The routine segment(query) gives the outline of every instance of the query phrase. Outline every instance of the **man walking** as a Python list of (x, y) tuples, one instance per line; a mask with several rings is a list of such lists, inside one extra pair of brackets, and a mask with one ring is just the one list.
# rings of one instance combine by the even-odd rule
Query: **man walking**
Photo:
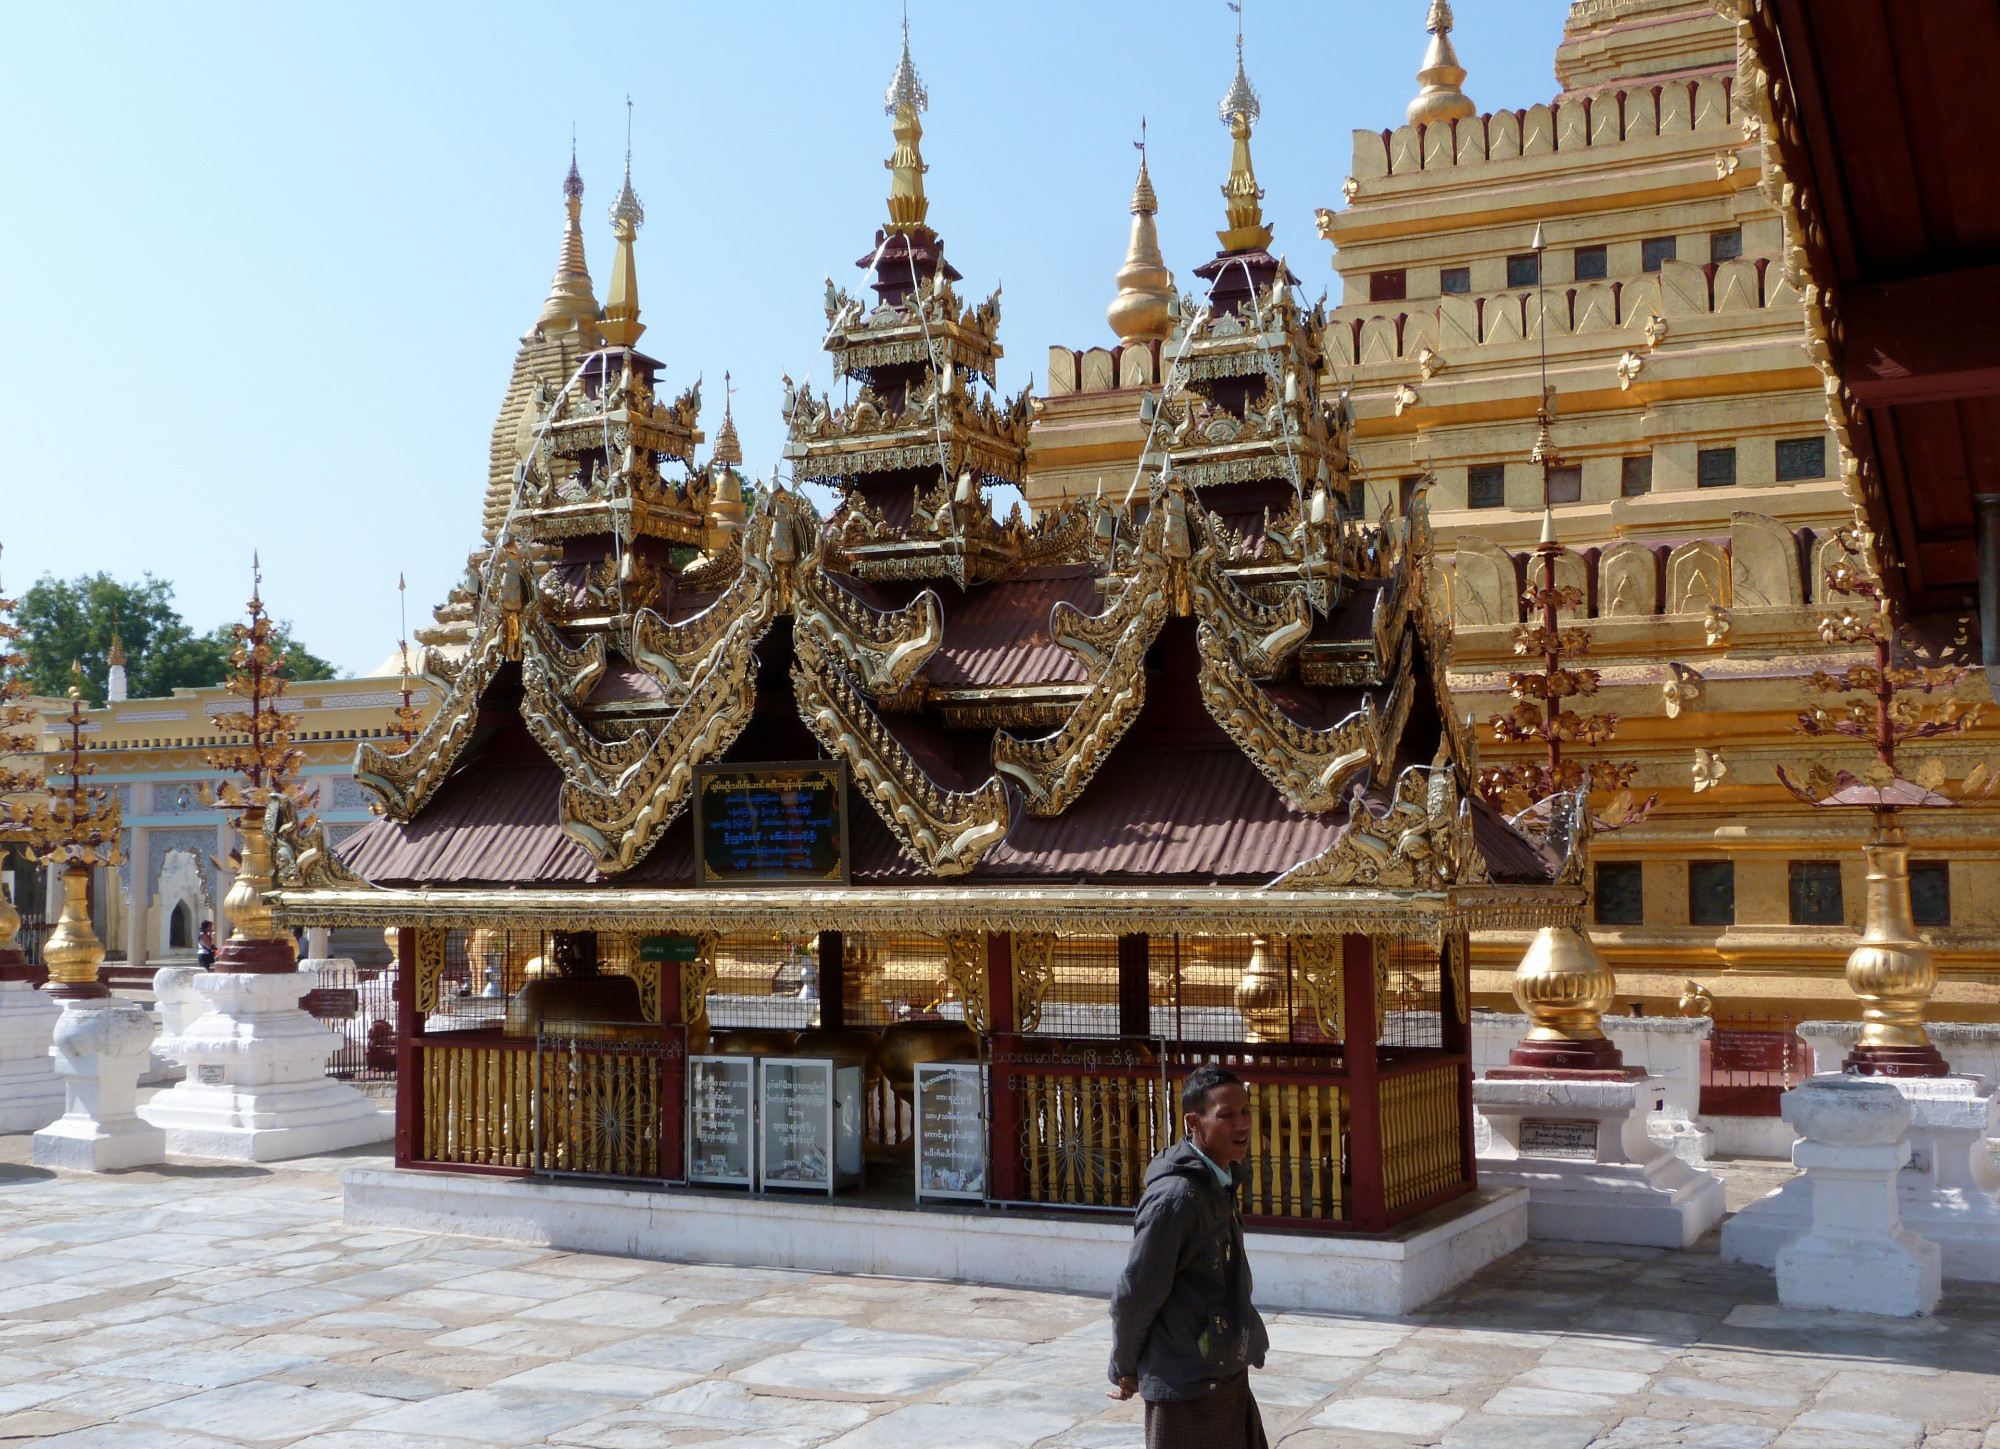
[(1255, 1309), (1236, 1192), (1252, 1131), (1248, 1096), (1238, 1076), (1216, 1065), (1202, 1065), (1188, 1075), (1181, 1090), (1185, 1136), (1150, 1164), (1137, 1212), (1133, 1247), (1112, 1299), (1111, 1398), (1126, 1399), (1138, 1392), (1145, 1400), (1146, 1449), (1266, 1449), (1265, 1433), (1248, 1383), (1248, 1368), (1262, 1367), (1269, 1338)]

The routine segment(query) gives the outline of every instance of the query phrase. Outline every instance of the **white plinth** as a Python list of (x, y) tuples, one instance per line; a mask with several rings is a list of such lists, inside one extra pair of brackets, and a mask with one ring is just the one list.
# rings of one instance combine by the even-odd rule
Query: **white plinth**
[(186, 1079), (150, 1101), (140, 1115), (166, 1132), (167, 1149), (177, 1154), (245, 1161), (270, 1161), (307, 1156), (390, 1139), (394, 1118), (380, 1112), (374, 1099), (324, 1075), (326, 1059), (339, 1049), (342, 1040), (296, 1005), (315, 983), (313, 975), (295, 972), (273, 974), (206, 972), (191, 983), (208, 1004), (179, 1034), (162, 1040), (159, 1050), (187, 1067)]
[[(1103, 1294), (1111, 1291), (1130, 1251), (1132, 1227), (1125, 1218), (1073, 1218), (1024, 1212), (915, 1211), (837, 1203), (784, 1201), (715, 1193), (651, 1190), (369, 1167), (343, 1173), (345, 1223), (477, 1236), (579, 1251), (678, 1261), (955, 1280)], [(1410, 1313), (1527, 1241), (1526, 1195), (1483, 1188), (1385, 1235), (1363, 1238), (1307, 1233), (1245, 1233), (1261, 1306), (1379, 1314)]]
[[(1624, 1016), (1606, 1014), (1601, 1025), (1628, 1065), (1646, 1071), (1654, 1096), (1647, 1124), (1649, 1135), (1693, 1167), (1701, 1168), (1716, 1151), (1714, 1131), (1699, 1120), (1702, 1043), (1713, 1033), (1713, 1021), (1705, 1017)], [(1524, 1015), (1479, 1011), (1473, 1013), (1472, 1034), (1475, 1073), (1483, 1077), (1493, 1068), (1507, 1065), (1512, 1048), (1523, 1039), (1533, 1023)]]
[(1898, 1177), (1911, 1152), (1905, 1136), (1912, 1118), (1908, 1101), (1888, 1079), (1820, 1075), (1783, 1095), (1781, 1112), (1805, 1137), (1794, 1146), (1794, 1159), (1805, 1171), (1810, 1188), (1811, 1218), (1804, 1233), (1783, 1244), (1774, 1256), (1779, 1298), (1784, 1306), (1907, 1316), (1932, 1312), (1941, 1296), (1941, 1255), (1937, 1247), (1900, 1223)]
[(65, 1090), (65, 1111), (54, 1122), (34, 1134), (32, 1155), (35, 1165), (83, 1171), (103, 1171), (162, 1162), (165, 1149), (163, 1134), (134, 1114), (138, 1077), (145, 1067), (156, 1026), (149, 1012), (137, 1003), (106, 997), (64, 1002), (48, 1050)]
[[(1950, 1280), (2000, 1282), (2000, 1182), (1987, 1141), (2000, 1125), (2000, 1102), (1993, 1083), (1984, 1077), (1957, 1075), (1941, 1078), (1871, 1078), (1898, 1091), (1912, 1109), (1906, 1135), (1911, 1152), (1897, 1179), (1898, 1215), (1902, 1225), (1940, 1248), (1942, 1277)], [(1782, 1247), (1811, 1228), (1814, 1190), (1810, 1176), (1801, 1175), (1740, 1212), (1724, 1227), (1722, 1257), (1773, 1268)]]
[(65, 1091), (50, 1054), (53, 1031), (62, 1011), (58, 1003), (25, 981), (0, 981), (0, 1133), (34, 1132), (49, 1125), (64, 1113)]
[(1720, 1220), (1726, 1207), (1722, 1180), (1683, 1161), (1648, 1135), (1648, 1119), (1660, 1093), (1657, 1081), (1487, 1080), (1473, 1083), (1474, 1104), (1492, 1131), (1477, 1161), (1481, 1184), (1528, 1189), (1530, 1196), (1529, 1223), (1533, 1238), (1684, 1248), (1691, 1245)]

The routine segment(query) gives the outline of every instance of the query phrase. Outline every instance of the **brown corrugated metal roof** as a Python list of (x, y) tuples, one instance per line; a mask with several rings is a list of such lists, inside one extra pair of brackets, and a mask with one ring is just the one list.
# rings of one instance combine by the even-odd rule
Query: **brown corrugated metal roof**
[(1056, 602), (1065, 600), (1089, 615), (1099, 613), (1108, 605), (1096, 591), (1093, 574), (1081, 568), (988, 585), (947, 600), (945, 640), (929, 664), (926, 678), (935, 686), (946, 688), (979, 687), (1087, 681), (1086, 670), (1066, 651), (1055, 644), (1050, 634), (1050, 613)]

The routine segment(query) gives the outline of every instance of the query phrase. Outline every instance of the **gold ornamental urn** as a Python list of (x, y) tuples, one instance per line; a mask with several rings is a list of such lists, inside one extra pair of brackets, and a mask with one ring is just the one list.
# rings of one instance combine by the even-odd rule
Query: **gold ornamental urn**
[(1245, 1021), (1249, 1039), (1258, 1042), (1281, 1042), (1290, 1040), (1291, 1010), (1287, 975), (1281, 964), (1273, 959), (1271, 939), (1263, 934), (1252, 937), (1251, 956), (1234, 992), (1234, 1005)]
[(90, 921), (87, 901), (88, 867), (72, 864), (62, 873), (63, 905), (57, 925), (44, 945), (44, 959), (50, 975), (45, 989), (50, 996), (66, 999), (85, 999), (109, 996), (109, 990), (98, 980), (98, 969), (105, 957), (105, 949), (95, 935)]
[(1938, 976), (1929, 950), (1918, 936), (1913, 919), (1909, 887), (1907, 839), (1893, 811), (1879, 811), (1867, 845), (1866, 916), (1863, 938), (1844, 966), (1847, 985), (1862, 1004), (1862, 1030), (1854, 1050), (1843, 1060), (1843, 1068), (1863, 1075), (1927, 1077), (1949, 1075), (1949, 1066), (1928, 1036), (1922, 1020)]
[(1584, 932), (1580, 928), (1543, 926), (1536, 931), (1513, 977), (1513, 996), (1530, 1020), (1530, 1030), (1510, 1053), (1509, 1066), (1495, 1073), (1509, 1075), (1580, 1072), (1626, 1074), (1621, 1054), (1602, 1031), (1602, 1015), (1612, 1007), (1616, 993), (1616, 976)]

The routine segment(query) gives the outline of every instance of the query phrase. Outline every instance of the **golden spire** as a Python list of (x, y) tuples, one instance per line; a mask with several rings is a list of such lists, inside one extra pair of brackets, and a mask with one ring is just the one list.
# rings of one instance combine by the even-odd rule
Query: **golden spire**
[(643, 207), (632, 187), (630, 171), (631, 102), (628, 96), (628, 141), (622, 190), (610, 213), (616, 241), (616, 250), (603, 316), (598, 330), (609, 345), (632, 347), (647, 328), (639, 320), (640, 313), (633, 248), (637, 230), (644, 222)]
[(734, 390), (730, 387), (731, 375), (725, 372), (725, 415), (717, 436), (711, 457), (712, 463), (738, 468), (744, 460), (738, 435), (734, 426), (730, 397)]
[(1133, 218), (1128, 256), (1115, 277), (1120, 292), (1107, 309), (1107, 319), (1115, 334), (1124, 342), (1164, 339), (1170, 331), (1169, 305), (1175, 295), (1173, 275), (1161, 255), (1154, 218), (1159, 205), (1148, 172), (1142, 119), (1142, 141), (1135, 143), (1140, 152), (1140, 165), (1130, 208)]
[(1274, 236), (1271, 228), (1263, 223), (1260, 203), (1264, 193), (1256, 182), (1249, 145), (1251, 130), (1261, 113), (1260, 102), (1244, 68), (1241, 3), (1231, 4), (1238, 17), (1236, 74), (1219, 107), (1220, 119), (1231, 128), (1233, 147), (1230, 177), (1221, 190), (1226, 200), (1228, 229), (1217, 233), (1224, 252), (1266, 249)]
[(1426, 26), (1432, 37), (1417, 78), (1423, 87), (1407, 108), (1408, 121), (1415, 126), (1449, 122), (1476, 115), (1476, 106), (1459, 88), (1468, 73), (1459, 63), (1449, 36), (1453, 18), (1448, 0), (1432, 0)]
[(920, 152), (922, 129), (918, 114), (928, 108), (928, 94), (913, 64), (908, 41), (908, 15), (904, 15), (902, 56), (885, 96), (885, 113), (893, 118), (892, 133), (897, 143), (891, 158), (883, 164), (893, 173), (888, 203), (889, 219), (886, 231), (892, 234), (924, 231), (928, 206), (922, 179), (927, 169)]
[(577, 166), (573, 147), (572, 161), (563, 188), (567, 213), (567, 221), (558, 264), (549, 295), (536, 322), (537, 328), (547, 332), (594, 327), (599, 313), (586, 263), (580, 217), (583, 184)]
[(118, 629), (117, 615), (114, 608), (112, 626), (112, 638), (107, 663), (110, 667), (122, 668), (126, 666), (127, 660)]

